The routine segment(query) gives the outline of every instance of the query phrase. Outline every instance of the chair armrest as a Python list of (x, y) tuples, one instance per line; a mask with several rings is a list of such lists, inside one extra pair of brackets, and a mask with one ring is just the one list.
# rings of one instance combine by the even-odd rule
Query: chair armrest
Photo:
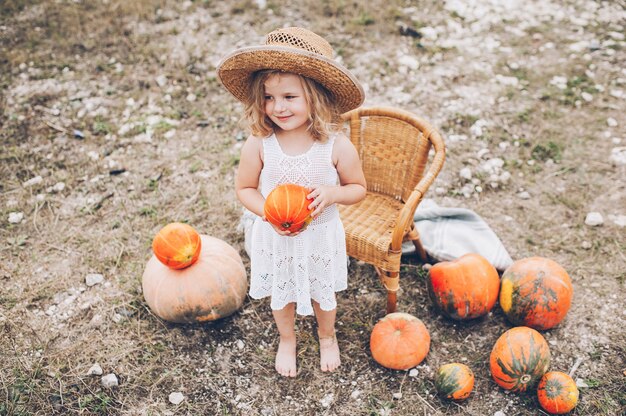
[(441, 138), (436, 131), (430, 131), (427, 137), (431, 142), (435, 149), (435, 156), (426, 173), (418, 183), (412, 192), (398, 216), (392, 235), (391, 245), (390, 247), (391, 251), (397, 251), (401, 250), (401, 246), (405, 235), (413, 220), (415, 211), (422, 198), (435, 179), (442, 167), (445, 159), (445, 147)]

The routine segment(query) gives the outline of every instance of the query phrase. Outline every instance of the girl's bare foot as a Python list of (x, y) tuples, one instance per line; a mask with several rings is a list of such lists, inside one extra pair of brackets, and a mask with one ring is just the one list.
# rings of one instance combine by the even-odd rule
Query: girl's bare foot
[(321, 370), (325, 372), (329, 372), (333, 371), (339, 367), (341, 363), (340, 357), (340, 353), (337, 340), (336, 335), (330, 336), (319, 336), (320, 350), (320, 360)]
[(295, 337), (280, 337), (279, 345), (276, 356), (275, 367), (276, 371), (283, 376), (288, 377), (296, 377), (296, 338)]

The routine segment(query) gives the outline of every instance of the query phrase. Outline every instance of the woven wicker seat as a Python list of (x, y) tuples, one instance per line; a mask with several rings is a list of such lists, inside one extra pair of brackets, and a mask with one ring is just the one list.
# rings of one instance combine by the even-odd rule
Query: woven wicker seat
[[(425, 121), (408, 112), (393, 108), (361, 108), (345, 113), (342, 117), (350, 125), (350, 138), (359, 154), (367, 182), (367, 194), (365, 199), (357, 204), (349, 206), (338, 206), (346, 232), (347, 249), (349, 256), (374, 265), (388, 294), (387, 313), (394, 312), (396, 308), (396, 293), (399, 288), (401, 245), (404, 240), (412, 240), (421, 259), (425, 262), (426, 256), (413, 222), (414, 213), (423, 196), (441, 169), (445, 158), (445, 146), (440, 134)], [(430, 164), (426, 170), (431, 148), (435, 149)]]

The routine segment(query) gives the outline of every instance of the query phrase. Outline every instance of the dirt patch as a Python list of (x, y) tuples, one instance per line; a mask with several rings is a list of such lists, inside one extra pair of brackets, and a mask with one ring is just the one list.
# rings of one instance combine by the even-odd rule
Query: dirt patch
[[(151, 314), (142, 297), (140, 280), (155, 232), (169, 221), (187, 221), (201, 232), (227, 241), (243, 253), (243, 235), (236, 227), (242, 210), (233, 193), (233, 178), (244, 133), (238, 125), (241, 108), (219, 85), (214, 71), (219, 58), (232, 48), (261, 42), (263, 34), (277, 27), (300, 24), (328, 37), (341, 59), (366, 86), (366, 105), (391, 105), (417, 113), (439, 128), (449, 149), (445, 167), (427, 196), (442, 205), (472, 208), (490, 224), (515, 259), (536, 255), (556, 259), (571, 275), (576, 296), (564, 323), (544, 333), (552, 352), (552, 369), (567, 372), (579, 361), (576, 373), (582, 396), (574, 415), (614, 415), (626, 412), (625, 254), (626, 168), (620, 155), (626, 140), (623, 3), (574, 0), (565, 2), (433, 1), (414, 6), (404, 1), (235, 1), (45, 2), (9, 0), (0, 15), (1, 68), (0, 233), (0, 327), (0, 414), (255, 414), (400, 415), (425, 414), (538, 415), (535, 396), (507, 394), (492, 382), (487, 363), (492, 344), (509, 325), (498, 307), (482, 320), (459, 324), (439, 316), (427, 296), (425, 272), (412, 256), (404, 259), (399, 309), (423, 319), (433, 340), (426, 362), (409, 372), (389, 371), (377, 365), (369, 355), (369, 332), (383, 313), (385, 296), (370, 265), (351, 263), (348, 289), (339, 296), (338, 331), (344, 365), (331, 375), (319, 371), (318, 346), (312, 318), (298, 318), (298, 378), (285, 381), (272, 370), (276, 340), (268, 301), (246, 301), (241, 312), (220, 321), (201, 325), (167, 324)], [(440, 364), (460, 360), (473, 368), (477, 379), (474, 393), (467, 402), (452, 404), (435, 396), (433, 376)], [(95, 363), (118, 378), (118, 387), (102, 387), (100, 376), (87, 374)], [(604, 223), (596, 227), (584, 224), (589, 212), (599, 212)], [(102, 274), (104, 281), (93, 286), (85, 285), (88, 274)], [(179, 405), (170, 404), (168, 396), (179, 391), (186, 397)]]

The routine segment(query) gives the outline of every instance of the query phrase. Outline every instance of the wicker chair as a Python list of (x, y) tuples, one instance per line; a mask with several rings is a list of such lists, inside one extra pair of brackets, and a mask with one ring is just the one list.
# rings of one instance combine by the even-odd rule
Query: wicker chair
[[(414, 213), (423, 196), (441, 169), (445, 158), (445, 146), (440, 134), (425, 121), (408, 112), (393, 108), (360, 108), (341, 115), (343, 120), (349, 122), (351, 140), (359, 154), (367, 182), (367, 194), (365, 199), (357, 204), (348, 206), (339, 206), (340, 214), (346, 231), (347, 251), (349, 256), (373, 265), (387, 291), (387, 313), (395, 312), (398, 291), (402, 241), (411, 239), (422, 261), (426, 261), (427, 257), (413, 223)], [(434, 156), (426, 172), (431, 145), (434, 149)]]

